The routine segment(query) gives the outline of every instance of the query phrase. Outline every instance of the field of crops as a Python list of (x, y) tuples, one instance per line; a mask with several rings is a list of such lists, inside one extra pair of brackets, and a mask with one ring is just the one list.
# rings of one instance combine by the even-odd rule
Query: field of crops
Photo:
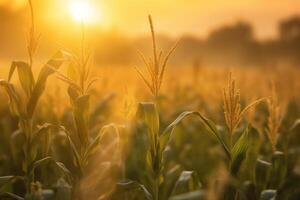
[(283, 64), (269, 67), (232, 67), (204, 66), (200, 64), (173, 67), (168, 62), (182, 43), (177, 42), (169, 49), (162, 51), (156, 37), (155, 27), (150, 15), (148, 20), (152, 51), (150, 55), (138, 52), (141, 64), (135, 67), (131, 66), (98, 67), (94, 65), (93, 56), (88, 50), (83, 26), (79, 54), (61, 48), (46, 61), (36, 57), (40, 40), (35, 26), (33, 9), (30, 1), (32, 22), (30, 28), (27, 45), (28, 57), (23, 61), (8, 61), (0, 70), (0, 199), (35, 200), (208, 200), (300, 200), (300, 69)]

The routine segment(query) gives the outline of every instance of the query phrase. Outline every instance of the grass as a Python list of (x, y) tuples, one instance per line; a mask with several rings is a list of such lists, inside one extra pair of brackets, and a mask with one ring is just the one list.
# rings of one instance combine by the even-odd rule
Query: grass
[[(153, 20), (148, 16), (152, 41), (153, 54), (148, 59), (140, 52), (140, 56), (146, 67), (138, 67), (128, 72), (123, 68), (110, 70), (106, 75), (102, 70), (101, 79), (95, 78), (101, 70), (92, 68), (92, 54), (87, 51), (88, 47), (85, 43), (86, 33), (82, 25), (82, 39), (78, 43), (80, 47), (79, 53), (58, 51), (37, 71), (35, 55), (37, 51), (39, 38), (35, 24), (34, 8), (30, 0), (31, 23), (28, 39), (28, 61), (13, 61), (9, 70), (7, 78), (0, 80), (0, 85), (7, 97), (8, 105), (4, 105), (0, 113), (0, 199), (51, 199), (56, 200), (79, 199), (148, 199), (159, 200), (204, 199), (211, 200), (220, 199), (237, 200), (272, 199), (284, 200), (295, 199), (300, 195), (299, 150), (299, 93), (298, 69), (288, 68), (265, 72), (266, 69), (248, 68), (233, 68), (234, 73), (221, 68), (187, 66), (179, 68), (167, 67), (168, 61), (179, 44), (175, 44), (166, 54), (158, 50)], [(121, 94), (125, 87), (119, 82), (126, 83), (126, 96)], [(282, 78), (283, 73), (289, 77), (288, 81)], [(61, 109), (59, 114), (54, 111), (57, 106)], [(125, 110), (126, 118), (120, 111)], [(268, 87), (270, 79), (274, 82)]]

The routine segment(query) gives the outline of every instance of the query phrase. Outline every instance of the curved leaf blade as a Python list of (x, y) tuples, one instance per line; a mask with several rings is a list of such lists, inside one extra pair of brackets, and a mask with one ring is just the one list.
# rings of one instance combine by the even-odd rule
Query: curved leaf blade
[(174, 130), (179, 123), (185, 118), (189, 116), (193, 115), (199, 118), (200, 120), (209, 132), (216, 137), (216, 138), (221, 145), (224, 150), (226, 155), (227, 155), (228, 159), (231, 159), (231, 154), (226, 144), (220, 136), (214, 123), (210, 120), (203, 116), (200, 112), (192, 111), (187, 111), (182, 113), (165, 129), (163, 133), (160, 137), (160, 146), (163, 151), (166, 147), (169, 141)]
[(124, 199), (125, 200), (152, 200), (152, 196), (151, 195), (148, 191), (145, 186), (138, 183), (139, 182), (132, 181), (128, 180), (130, 181), (124, 181), (117, 183), (115, 191), (113, 193), (109, 199), (114, 200)]
[(29, 116), (32, 116), (37, 105), (38, 101), (45, 89), (47, 80), (50, 75), (56, 72), (55, 71), (54, 69), (58, 69), (63, 63), (69, 59), (69, 57), (68, 53), (62, 51), (58, 51), (45, 65), (41, 70), (38, 77), (37, 81), (33, 89), (32, 94), (27, 105), (27, 111)]
[(28, 97), (30, 96), (33, 90), (33, 88), (35, 84), (34, 77), (31, 68), (28, 64), (28, 63), (20, 61), (15, 61), (17, 62), (12, 62), (8, 78), (8, 81), (10, 81), (15, 70), (17, 68), (19, 80), (23, 89), (24, 89), (25, 93)]
[(233, 175), (237, 175), (242, 163), (244, 160), (246, 156), (247, 151), (249, 147), (250, 141), (249, 141), (250, 139), (249, 134), (248, 127), (247, 127), (234, 145), (231, 152), (232, 159), (231, 162), (231, 172)]
[(24, 108), (23, 104), (19, 95), (16, 91), (13, 84), (10, 83), (5, 80), (1, 79), (0, 80), (0, 86), (2, 86), (5, 90), (8, 96), (9, 100), (9, 104), (11, 112), (15, 115), (20, 116), (24, 116)]
[(199, 190), (201, 188), (201, 184), (199, 180), (199, 178), (195, 171), (183, 171), (178, 179), (179, 180), (177, 180), (172, 192), (172, 195), (175, 195), (187, 193)]

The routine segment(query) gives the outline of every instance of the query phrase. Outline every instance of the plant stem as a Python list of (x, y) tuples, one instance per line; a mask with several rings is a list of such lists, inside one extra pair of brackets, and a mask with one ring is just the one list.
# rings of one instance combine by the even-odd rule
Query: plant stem
[(154, 200), (159, 200), (159, 177), (155, 177), (154, 184)]
[(80, 82), (83, 95), (84, 93), (85, 87), (84, 83), (85, 77), (85, 25), (83, 19), (81, 22), (81, 69)]

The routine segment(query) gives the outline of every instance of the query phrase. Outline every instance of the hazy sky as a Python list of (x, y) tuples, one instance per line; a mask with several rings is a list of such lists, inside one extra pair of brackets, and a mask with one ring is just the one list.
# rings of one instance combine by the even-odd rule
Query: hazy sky
[[(278, 21), (292, 15), (300, 14), (300, 0), (207, 0), (85, 0), (92, 1), (102, 17), (101, 25), (107, 28), (113, 28), (124, 31), (130, 35), (143, 33), (148, 31), (147, 14), (151, 13), (154, 19), (156, 28), (158, 32), (166, 33), (173, 36), (177, 36), (185, 33), (192, 34), (202, 37), (206, 35), (208, 31), (224, 24), (229, 24), (239, 20), (245, 20), (251, 22), (255, 29), (256, 35), (260, 38), (272, 37), (276, 36), (276, 30)], [(63, 23), (69, 10), (67, 8), (70, 2), (77, 0), (32, 0), (39, 9), (38, 15), (43, 23), (52, 25), (56, 23)], [(0, 0), (0, 6), (4, 6), (12, 8), (16, 12), (20, 11), (24, 12), (24, 8), (20, 9), (26, 0)]]

